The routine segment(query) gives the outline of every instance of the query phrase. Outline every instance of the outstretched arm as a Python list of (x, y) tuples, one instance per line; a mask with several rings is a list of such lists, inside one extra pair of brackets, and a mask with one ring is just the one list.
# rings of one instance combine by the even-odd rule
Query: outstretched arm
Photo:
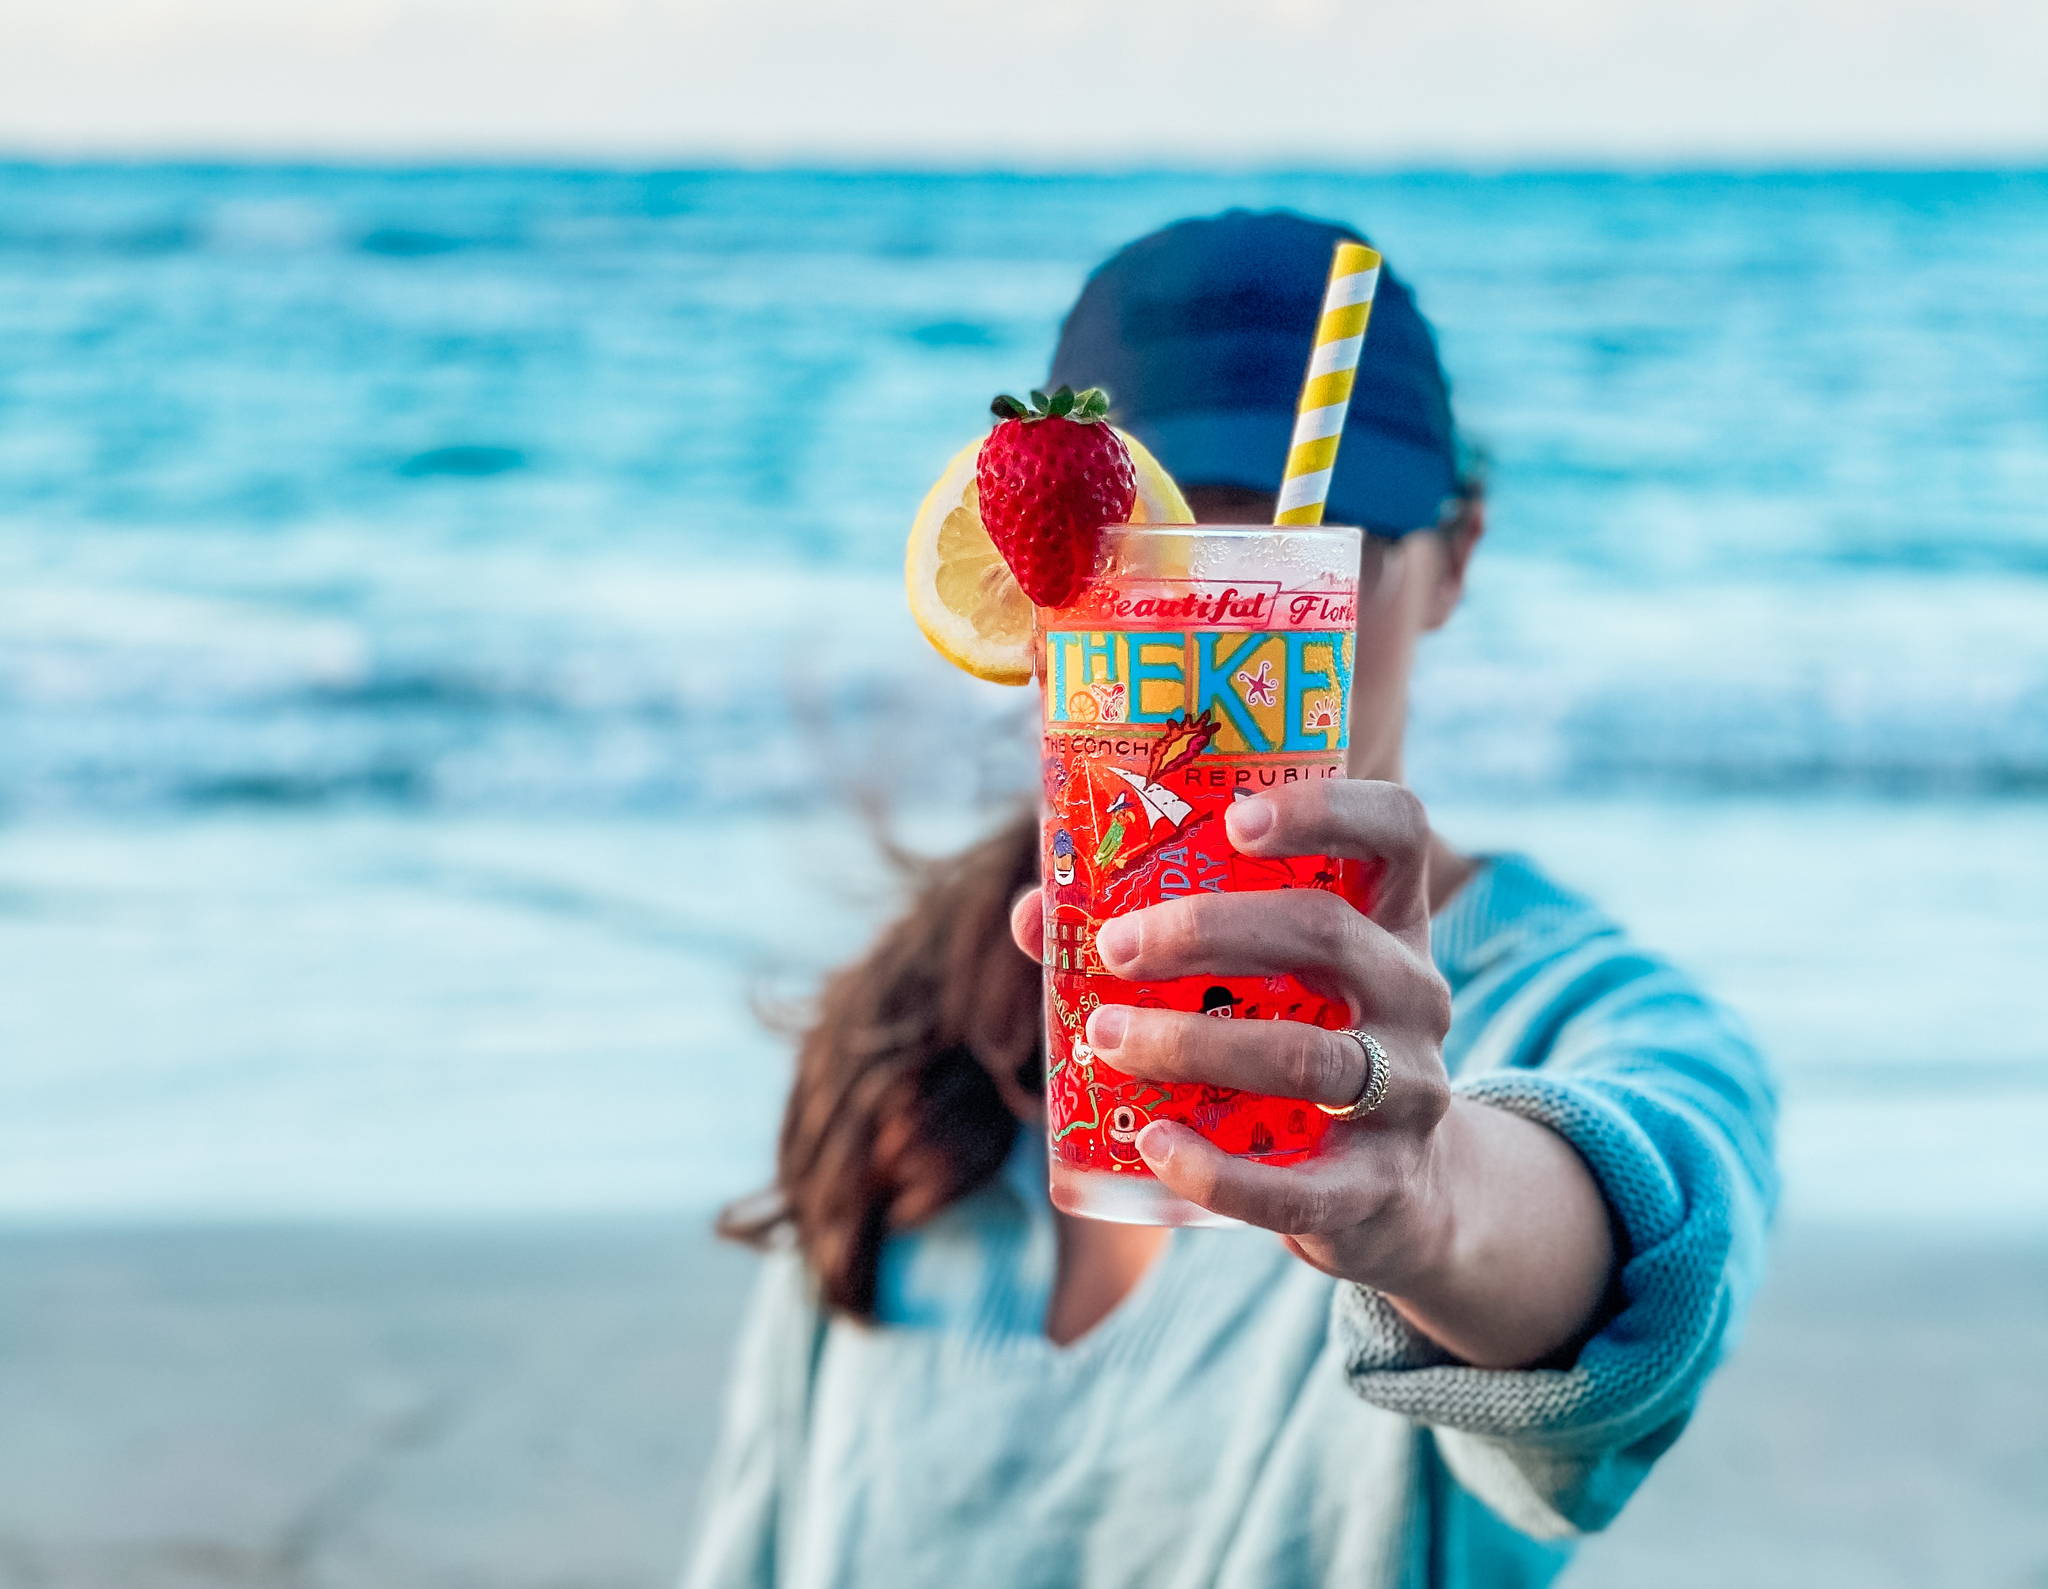
[[(1384, 1105), (1361, 1121), (1333, 1123), (1325, 1152), (1310, 1165), (1279, 1167), (1233, 1157), (1176, 1122), (1153, 1122), (1136, 1143), (1161, 1181), (1187, 1200), (1278, 1233), (1308, 1263), (1385, 1295), (1407, 1320), (1460, 1360), (1484, 1368), (1522, 1368), (1564, 1351), (1587, 1331), (1610, 1287), (1616, 1254), (1606, 1206), (1587, 1166), (1567, 1140), (1529, 1119), (1451, 1093), (1442, 1057), (1451, 993), (1430, 959), (1427, 875), (1429, 828), (1419, 800), (1398, 784), (1332, 778), (1239, 802), (1228, 814), (1229, 838), (1240, 851), (1256, 856), (1327, 855), (1381, 865), (1369, 915), (1325, 891), (1293, 890), (1187, 897), (1111, 919), (1096, 939), (1106, 967), (1127, 980), (1289, 974), (1350, 1008), (1352, 1021), (1382, 1043), (1392, 1071)], [(1289, 1021), (1221, 1021), (1185, 1012), (1106, 1005), (1092, 1013), (1086, 1038), (1116, 1068), (1160, 1082), (1204, 1082), (1342, 1107), (1360, 1096), (1369, 1075), (1364, 1047), (1347, 1035)], [(1018, 904), (1019, 944), (1037, 943), (1035, 895)]]
[[(1459, 986), (1467, 1036), (1455, 1088), (1446, 1089), (1441, 1053), (1447, 991), (1429, 959), (1420, 878), (1421, 811), (1391, 786), (1333, 780), (1267, 795), (1266, 824), (1233, 813), (1232, 840), (1250, 854), (1305, 852), (1381, 858), (1390, 864), (1370, 919), (1331, 897), (1297, 892), (1178, 901), (1105, 925), (1106, 954), (1124, 974), (1294, 972), (1349, 1003), (1351, 1020), (1387, 1047), (1393, 1077), (1382, 1109), (1331, 1137), (1337, 1150), (1315, 1165), (1284, 1169), (1229, 1159), (1192, 1133), (1153, 1125), (1141, 1142), (1161, 1175), (1182, 1194), (1276, 1230), (1307, 1260), (1350, 1281), (1333, 1298), (1334, 1341), (1359, 1396), (1426, 1426), (1459, 1484), (1525, 1533), (1547, 1538), (1604, 1527), (1677, 1434), (1755, 1294), (1773, 1191), (1773, 1096), (1767, 1067), (1731, 1016), (1577, 900), (1507, 862), (1476, 882), (1491, 935)], [(1122, 1067), (1169, 1080), (1202, 1079), (1340, 1104), (1356, 1097), (1367, 1066), (1355, 1041), (1288, 1023), (1220, 1021), (1135, 1009), (1090, 1038)], [(1020, 942), (1035, 943), (1036, 900), (1019, 902)]]

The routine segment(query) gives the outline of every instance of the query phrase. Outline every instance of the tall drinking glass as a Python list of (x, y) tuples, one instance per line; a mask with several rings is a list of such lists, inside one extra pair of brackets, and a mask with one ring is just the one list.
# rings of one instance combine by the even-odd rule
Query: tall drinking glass
[(1288, 977), (1200, 977), (1129, 983), (1106, 972), (1095, 948), (1095, 931), (1108, 918), (1171, 899), (1209, 893), (1316, 887), (1359, 898), (1353, 865), (1316, 857), (1269, 859), (1240, 855), (1227, 840), (1224, 815), (1235, 799), (1302, 780), (1340, 776), (1344, 770), (1360, 551), (1359, 531), (1334, 527), (1130, 526), (1105, 528), (1092, 576), (1068, 605), (1037, 610), (1035, 665), (1043, 697), (1043, 849), (1047, 1099), (1052, 1201), (1067, 1212), (1126, 1223), (1184, 1225), (1232, 1223), (1168, 1192), (1145, 1165), (1134, 1139), (1152, 1119), (1181, 1121), (1232, 1153), (1289, 1165), (1316, 1153), (1330, 1119), (1311, 1104), (1219, 1087), (1157, 1083), (1125, 1075), (1095, 1055), (1084, 1038), (1088, 1012), (1104, 1002), (1191, 1011), (1222, 1019), (1288, 1019), (1341, 1029), (1350, 1012)]

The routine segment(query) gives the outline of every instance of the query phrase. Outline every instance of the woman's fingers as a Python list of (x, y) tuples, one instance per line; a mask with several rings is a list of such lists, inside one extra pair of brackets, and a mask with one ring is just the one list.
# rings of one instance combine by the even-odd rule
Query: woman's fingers
[(1369, 1064), (1360, 1042), (1348, 1035), (1293, 1021), (1226, 1019), (1195, 1013), (1107, 1005), (1098, 1007), (1089, 1018), (1086, 1036), (1096, 1053), (1122, 1072), (1164, 1083), (1204, 1083), (1339, 1107), (1357, 1100), (1369, 1079)]
[(1426, 943), (1428, 915), (1426, 868), (1430, 837), (1428, 817), (1420, 800), (1403, 785), (1383, 781), (1330, 778), (1285, 785), (1235, 803), (1226, 815), (1226, 828), (1232, 844), (1244, 854), (1262, 856), (1324, 855), (1354, 861), (1383, 863), (1374, 886), (1370, 915), (1405, 941)]
[(1111, 919), (1098, 930), (1096, 948), (1106, 968), (1125, 981), (1145, 981), (1192, 975), (1241, 976), (1292, 974), (1323, 992), (1347, 997), (1356, 989), (1373, 930), (1361, 914), (1338, 896), (1316, 888), (1228, 894), (1204, 894), (1163, 903)]
[[(1089, 1017), (1085, 1037), (1097, 1056), (1120, 1071), (1163, 1084), (1209, 1084), (1341, 1108), (1361, 1098), (1371, 1078), (1371, 1063), (1363, 1045), (1351, 1034), (1284, 1020), (1234, 1019), (1159, 1009), (1101, 1005)], [(1433, 1126), (1448, 1104), (1448, 1085), (1436, 1053), (1441, 1032), (1416, 1025), (1413, 1017), (1395, 1022), (1367, 1020), (1386, 1057), (1388, 1084), (1385, 1103), (1370, 1116), (1377, 1131)]]
[[(1356, 912), (1340, 897), (1316, 888), (1213, 895), (1170, 902), (1103, 922), (1096, 945), (1107, 967), (1128, 980), (1199, 974), (1271, 974), (1334, 969), (1355, 929), (1344, 918)], [(1317, 855), (1376, 864), (1370, 918), (1424, 957), (1428, 946), (1427, 861), (1431, 833), (1425, 809), (1411, 791), (1394, 782), (1330, 778), (1285, 785), (1235, 803), (1225, 817), (1230, 842), (1245, 854), (1271, 857)], [(1026, 953), (1042, 959), (1042, 893), (1031, 889), (1012, 908), (1012, 932)], [(1293, 916), (1266, 919), (1257, 914), (1278, 901), (1302, 902)], [(1258, 958), (1227, 966), (1213, 959), (1217, 950), (1233, 954), (1248, 950)], [(1256, 901), (1254, 913), (1240, 916), (1225, 908)], [(1288, 952), (1308, 956), (1290, 963)]]
[(1384, 1196), (1383, 1189), (1369, 1168), (1348, 1157), (1337, 1174), (1331, 1164), (1269, 1165), (1227, 1154), (1186, 1125), (1156, 1120), (1140, 1133), (1135, 1143), (1158, 1178), (1174, 1193), (1213, 1212), (1286, 1235), (1319, 1235), (1347, 1229), (1370, 1217)]
[(1095, 945), (1106, 968), (1127, 982), (1145, 982), (1188, 976), (1229, 977), (1293, 975), (1316, 992), (1348, 1004), (1353, 1021), (1394, 1019), (1436, 1025), (1439, 1006), (1447, 1001), (1447, 991), (1427, 958), (1427, 947), (1404, 943), (1337, 896), (1321, 890), (1301, 889), (1234, 894), (1206, 894), (1149, 907), (1103, 923)]
[(1013, 938), (1019, 949), (1034, 961), (1042, 961), (1044, 957), (1042, 912), (1043, 908), (1043, 893), (1041, 888), (1031, 888), (1019, 896), (1011, 907), (1010, 926)]

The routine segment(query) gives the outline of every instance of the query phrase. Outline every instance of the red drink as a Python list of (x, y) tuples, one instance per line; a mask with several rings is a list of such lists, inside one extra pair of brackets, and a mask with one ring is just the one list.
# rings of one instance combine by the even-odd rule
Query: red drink
[(1184, 1122), (1230, 1152), (1284, 1165), (1313, 1155), (1330, 1119), (1306, 1103), (1216, 1087), (1160, 1084), (1127, 1076), (1094, 1055), (1084, 1039), (1087, 1013), (1103, 1002), (1195, 1011), (1226, 1019), (1293, 1019), (1335, 1029), (1349, 1024), (1349, 1010), (1288, 978), (1200, 977), (1131, 984), (1105, 972), (1094, 948), (1095, 931), (1107, 918), (1187, 895), (1303, 887), (1358, 894), (1354, 865), (1312, 856), (1273, 860), (1240, 855), (1227, 840), (1224, 813), (1238, 798), (1300, 780), (1341, 776), (1345, 764), (1359, 550), (1356, 530), (1145, 526), (1106, 529), (1095, 575), (1069, 606), (1038, 610), (1036, 668), (1044, 699), (1043, 764), (1047, 1086), (1053, 1201), (1068, 1212), (1148, 1225), (1228, 1223), (1166, 1192), (1141, 1159), (1134, 1138), (1154, 1118)]

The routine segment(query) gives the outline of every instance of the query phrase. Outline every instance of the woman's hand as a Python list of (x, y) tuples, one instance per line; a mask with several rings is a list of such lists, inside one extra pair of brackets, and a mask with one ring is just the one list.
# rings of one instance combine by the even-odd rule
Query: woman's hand
[[(1451, 1013), (1450, 990), (1429, 956), (1429, 821), (1414, 794), (1393, 783), (1336, 778), (1300, 783), (1238, 802), (1226, 817), (1230, 842), (1248, 856), (1325, 855), (1379, 866), (1369, 915), (1329, 892), (1305, 889), (1188, 896), (1105, 921), (1095, 942), (1106, 967), (1125, 980), (1289, 974), (1350, 1010), (1348, 1022), (1379, 1039), (1390, 1067), (1384, 1104), (1359, 1122), (1332, 1121), (1323, 1152), (1305, 1164), (1279, 1167), (1229, 1155), (1180, 1123), (1155, 1120), (1136, 1140), (1147, 1163), (1172, 1192), (1214, 1211), (1279, 1233), (1302, 1258), (1328, 1274), (1385, 1292), (1415, 1324), (1468, 1361), (1506, 1367), (1540, 1359), (1571, 1342), (1598, 1306), (1613, 1257), (1603, 1202), (1576, 1153), (1542, 1126), (1465, 1101), (1453, 1102), (1441, 1052)], [(1108, 1004), (1092, 1012), (1086, 1041), (1116, 1069), (1164, 1083), (1210, 1083), (1342, 1107), (1359, 1098), (1370, 1076), (1364, 1047), (1347, 1035), (1296, 1022), (1234, 1019)], [(1039, 940), (1038, 896), (1020, 899), (1013, 924), (1028, 953)]]
[[(1238, 802), (1227, 813), (1227, 832), (1237, 850), (1255, 856), (1323, 855), (1380, 865), (1369, 916), (1330, 891), (1299, 889), (1188, 896), (1110, 919), (1095, 940), (1106, 968), (1125, 980), (1289, 974), (1350, 1010), (1347, 1024), (1370, 1031), (1384, 1047), (1390, 1072), (1384, 1105), (1359, 1123), (1331, 1122), (1324, 1153), (1305, 1165), (1280, 1167), (1226, 1154), (1186, 1125), (1156, 1120), (1136, 1140), (1148, 1164), (1172, 1192), (1213, 1211), (1281, 1233), (1317, 1268), (1397, 1294), (1414, 1275), (1439, 1265), (1450, 1234), (1450, 1201), (1439, 1133), (1451, 1098), (1440, 1048), (1450, 1022), (1450, 990), (1430, 959), (1426, 866), (1431, 833), (1421, 803), (1400, 784), (1335, 778), (1295, 784)], [(1207, 1083), (1341, 1107), (1359, 1098), (1370, 1076), (1365, 1049), (1344, 1033), (1292, 1021), (1221, 1019), (1194, 1013), (1103, 1004), (1090, 1017), (1085, 1038), (1105, 1062), (1129, 1074), (1164, 1083)]]

